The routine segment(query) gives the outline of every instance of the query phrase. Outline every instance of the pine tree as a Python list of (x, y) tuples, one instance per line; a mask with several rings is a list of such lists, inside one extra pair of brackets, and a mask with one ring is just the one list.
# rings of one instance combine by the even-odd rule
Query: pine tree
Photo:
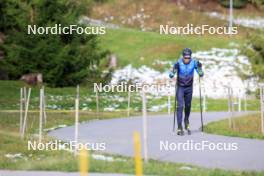
[[(32, 24), (39, 26), (53, 26), (56, 24), (61, 24), (62, 26), (68, 26), (72, 24), (77, 24), (81, 15), (86, 11), (86, 5), (84, 1), (78, 0), (42, 0), (26, 1), (4, 0), (0, 7), (0, 11), (6, 12), (1, 14), (1, 19), (0, 28), (7, 36), (2, 47), (5, 53), (5, 57), (1, 64), (8, 73), (9, 79), (17, 79), (22, 75), (28, 73), (42, 73), (45, 82), (52, 86), (70, 86), (78, 84), (91, 77), (94, 79), (94, 76), (100, 77), (100, 72), (97, 67), (102, 59), (105, 57), (106, 53), (99, 48), (97, 38), (95, 35), (77, 34), (66, 34), (57, 35), (52, 34), (38, 35), (27, 35), (27, 25)], [(95, 75), (94, 72), (98, 73)]]

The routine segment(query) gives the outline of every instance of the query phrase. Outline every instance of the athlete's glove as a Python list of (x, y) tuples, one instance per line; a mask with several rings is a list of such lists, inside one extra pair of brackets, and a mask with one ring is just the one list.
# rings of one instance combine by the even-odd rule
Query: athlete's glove
[(203, 78), (204, 74), (201, 68), (198, 68), (198, 73), (201, 78), (202, 76)]
[(170, 78), (173, 78), (175, 74), (172, 72), (170, 72), (169, 75)]
[(179, 69), (179, 63), (177, 62), (178, 63), (174, 64), (173, 69), (174, 71)]
[(202, 68), (202, 64), (198, 61), (197, 63), (197, 67), (200, 68)]
[(169, 73), (169, 77), (172, 78), (173, 78), (176, 72), (179, 68), (179, 64), (177, 61), (177, 63), (173, 65), (172, 71)]
[(198, 60), (197, 64), (197, 68), (199, 76), (202, 77), (204, 76), (204, 74), (202, 70), (202, 65)]

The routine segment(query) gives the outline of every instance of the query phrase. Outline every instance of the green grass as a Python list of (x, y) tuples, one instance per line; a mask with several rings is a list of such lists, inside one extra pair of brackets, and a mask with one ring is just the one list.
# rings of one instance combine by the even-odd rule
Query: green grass
[[(47, 122), (45, 126), (46, 129), (56, 127), (63, 124), (68, 126), (74, 124), (75, 120), (75, 116), (74, 111), (47, 111)], [(0, 131), (13, 132), (18, 132), (19, 126), (19, 112), (8, 112), (0, 111), (1, 118)], [(119, 117), (126, 116), (126, 112), (122, 111), (113, 113), (114, 112), (100, 112), (98, 115), (96, 112), (92, 112), (80, 111), (80, 115), (79, 120), (80, 122), (93, 120), (96, 119), (107, 119)], [(39, 117), (39, 112), (35, 111), (37, 112), (28, 112), (28, 117), (27, 130), (30, 136), (32, 134), (38, 133)], [(139, 115), (136, 113), (132, 113), (132, 115)]]
[[(65, 171), (71, 172), (79, 170), (78, 161), (78, 157), (74, 157), (72, 153), (65, 151), (42, 151), (36, 150), (37, 151), (27, 150), (27, 140), (33, 140), (34, 135), (33, 134), (37, 132), (38, 122), (38, 113), (29, 113), (29, 123), (27, 137), (25, 140), (21, 140), (17, 132), (18, 131), (19, 117), (19, 113), (14, 113), (0, 112), (0, 122), (1, 120), (0, 129), (0, 169), (21, 170), (32, 170)], [(186, 176), (260, 176), (264, 175), (264, 172), (240, 172), (226, 171), (219, 169), (207, 169), (185, 164), (181, 164), (166, 162), (161, 162), (150, 159), (149, 163), (143, 165), (144, 170), (144, 174), (153, 175), (160, 175), (173, 176), (177, 175)], [(114, 158), (114, 162), (93, 159), (90, 152), (90, 172), (115, 173), (121, 173), (134, 174), (134, 159), (132, 158), (115, 155), (106, 155)], [(49, 117), (46, 129), (58, 124), (67, 124), (69, 125), (74, 123), (73, 113), (49, 112), (48, 117)], [(80, 120), (83, 121), (90, 120), (96, 118), (95, 114), (87, 113), (81, 113)], [(123, 114), (121, 113), (107, 113), (101, 114), (100, 118), (114, 118)], [(18, 157), (13, 159), (5, 157), (6, 154), (16, 154), (20, 152), (22, 157)], [(44, 141), (49, 141), (52, 139), (46, 136), (45, 137)], [(187, 167), (189, 169), (183, 169)]]
[[(76, 96), (76, 87), (53, 88), (45, 87), (45, 93), (46, 99), (47, 109), (54, 110), (70, 110), (74, 109), (74, 100)], [(16, 81), (0, 81), (0, 110), (19, 110), (20, 88), (26, 86), (22, 82)], [(113, 93), (111, 92), (107, 93), (103, 92), (99, 94), (99, 110), (104, 112), (104, 108), (109, 107), (110, 105), (117, 104), (117, 110), (123, 110), (127, 108), (127, 93), (119, 93), (117, 92)], [(96, 110), (96, 97), (92, 87), (80, 86), (80, 109), (86, 110), (88, 111), (92, 111)], [(34, 110), (38, 109), (39, 103), (39, 87), (32, 87), (30, 102), (29, 110)], [(139, 93), (132, 93), (132, 111), (137, 108), (139, 112), (141, 105), (140, 97)]]
[(249, 115), (241, 117), (235, 118), (234, 117), (233, 122), (234, 126), (231, 128), (229, 128), (229, 120), (227, 119), (215, 122), (210, 123), (204, 127), (206, 132), (216, 134), (228, 136), (241, 137), (247, 138), (264, 139), (264, 135), (261, 132), (261, 125), (260, 127), (261, 121), (260, 116), (259, 114), (255, 114), (253, 115)]
[(232, 41), (241, 44), (243, 40), (236, 38), (232, 38), (221, 36), (186, 36), (164, 35), (160, 35), (159, 33), (151, 32), (142, 32), (137, 30), (121, 28), (122, 29), (107, 29), (106, 35), (100, 36), (100, 39), (102, 47), (109, 50), (117, 55), (118, 59), (119, 66), (124, 66), (130, 64), (136, 67), (143, 65), (147, 65), (156, 69), (161, 70), (165, 69), (157, 66), (153, 66), (153, 62), (158, 59), (161, 60), (176, 60), (180, 55), (182, 49), (186, 47), (191, 47), (194, 51), (203, 50), (207, 50), (213, 47), (225, 48), (229, 48), (228, 44)]
[[(76, 94), (76, 87), (52, 88), (46, 87), (45, 90), (47, 109), (50, 110), (74, 110), (74, 101)], [(0, 110), (19, 110), (20, 87), (24, 86), (23, 82), (15, 81), (0, 81)], [(103, 92), (99, 94), (99, 108), (100, 112), (106, 112), (105, 108), (116, 106), (115, 111), (125, 111), (127, 108), (127, 92), (122, 93), (114, 92), (107, 93)], [(80, 109), (87, 111), (96, 111), (96, 98), (94, 93), (91, 87), (84, 86), (80, 86)], [(167, 112), (167, 106), (168, 96), (153, 96), (147, 93), (148, 99), (147, 107), (150, 110), (152, 106), (158, 106), (163, 105), (163, 108), (160, 109), (158, 113), (163, 113)], [(228, 105), (227, 99), (216, 99), (208, 98), (206, 110), (209, 111), (228, 111), (227, 103)], [(137, 113), (141, 113), (142, 104), (141, 97), (139, 92), (132, 92), (131, 95), (131, 111)], [(29, 110), (38, 110), (39, 102), (39, 87), (32, 87), (32, 94), (31, 94)], [(259, 102), (257, 99), (248, 100), (248, 110), (258, 110), (259, 106)], [(194, 97), (192, 103), (192, 111), (199, 111), (200, 103), (198, 98)], [(175, 96), (171, 96), (171, 111), (173, 111), (174, 97)], [(243, 102), (242, 103), (242, 107), (244, 107)]]

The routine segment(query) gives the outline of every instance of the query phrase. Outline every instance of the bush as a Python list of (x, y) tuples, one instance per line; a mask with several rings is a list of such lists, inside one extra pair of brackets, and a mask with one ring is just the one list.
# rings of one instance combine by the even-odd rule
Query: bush
[(263, 7), (264, 5), (264, 0), (249, 0), (250, 2), (251, 3), (256, 6), (259, 7)]
[[(233, 0), (233, 7), (236, 8), (243, 8), (247, 5), (248, 1), (249, 0)], [(219, 3), (223, 6), (229, 8), (230, 4), (230, 0), (219, 0)]]
[(259, 80), (260, 81), (264, 81), (264, 66), (263, 68), (264, 62), (264, 44), (263, 46), (264, 40), (264, 33), (262, 32), (263, 33), (255, 34), (251, 35), (248, 44), (248, 46), (243, 50), (245, 55), (246, 54), (249, 58), (249, 60), (251, 64), (253, 73)]

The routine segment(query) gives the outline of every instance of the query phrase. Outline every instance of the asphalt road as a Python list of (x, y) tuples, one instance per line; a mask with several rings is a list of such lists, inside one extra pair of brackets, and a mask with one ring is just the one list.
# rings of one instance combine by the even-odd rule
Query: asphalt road
[[(148, 157), (156, 160), (190, 164), (208, 168), (219, 168), (229, 170), (252, 170), (257, 171), (264, 170), (264, 141), (259, 140), (234, 137), (230, 137), (203, 133), (199, 130), (201, 124), (199, 113), (191, 113), (190, 122), (192, 131), (192, 135), (177, 136), (172, 133), (172, 115), (162, 115), (148, 116), (148, 121), (147, 130), (148, 136), (147, 140), (148, 148)], [(127, 156), (133, 156), (133, 132), (138, 131), (142, 134), (142, 117), (132, 117), (130, 118), (124, 118), (105, 120), (92, 121), (87, 123), (80, 124), (79, 129), (79, 139), (81, 142), (98, 143), (106, 143), (106, 148), (105, 153), (116, 154)], [(67, 141), (74, 140), (74, 126), (70, 126), (52, 131), (48, 135)], [(231, 114), (227, 112), (212, 112), (204, 114), (204, 123), (218, 120), (229, 117)], [(234, 115), (240, 115), (243, 113), (238, 113)]]

